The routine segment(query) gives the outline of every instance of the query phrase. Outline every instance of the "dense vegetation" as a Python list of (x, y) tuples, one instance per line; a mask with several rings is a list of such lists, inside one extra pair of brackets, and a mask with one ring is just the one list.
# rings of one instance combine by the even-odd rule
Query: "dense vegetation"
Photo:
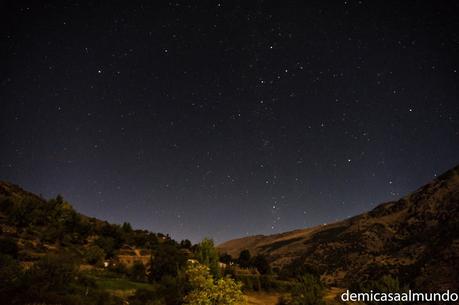
[[(115, 305), (128, 303), (134, 305), (242, 305), (245, 301), (242, 292), (254, 291), (275, 292), (284, 294), (279, 304), (292, 305), (322, 305), (325, 288), (317, 271), (294, 261), (280, 269), (272, 269), (266, 257), (259, 254), (254, 256), (247, 250), (242, 250), (236, 259), (227, 254), (219, 254), (211, 239), (204, 239), (201, 243), (194, 245), (188, 240), (177, 242), (163, 234), (133, 229), (129, 223), (118, 225), (102, 221), (79, 214), (60, 196), (47, 200), (24, 191), (16, 186), (0, 182), (0, 304), (14, 304)], [(389, 291), (402, 289), (397, 279), (384, 277), (380, 280), (360, 283), (359, 290)], [(148, 260), (136, 260), (128, 264), (122, 258), (124, 250), (130, 253), (135, 251)], [(127, 257), (136, 257), (133, 253)]]
[[(0, 304), (122, 304), (127, 301), (131, 304), (204, 304), (200, 299), (205, 295), (216, 300), (213, 304), (231, 305), (242, 300), (241, 284), (220, 274), (219, 257), (212, 241), (208, 239), (194, 246), (187, 239), (178, 243), (166, 235), (153, 233), (142, 230), (135, 230), (127, 223), (120, 225), (112, 224), (79, 214), (60, 196), (47, 201), (10, 184), (0, 183)], [(149, 257), (149, 262), (135, 261), (131, 264), (125, 264), (119, 258), (123, 248), (141, 250), (143, 257)]]

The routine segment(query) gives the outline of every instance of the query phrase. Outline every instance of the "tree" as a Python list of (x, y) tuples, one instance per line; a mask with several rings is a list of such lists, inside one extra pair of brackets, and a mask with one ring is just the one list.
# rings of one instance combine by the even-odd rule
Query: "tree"
[(304, 258), (300, 257), (291, 261), (291, 262), (283, 266), (279, 273), (280, 278), (282, 279), (286, 279), (286, 280), (299, 278), (303, 275), (307, 273), (317, 277), (319, 277), (320, 272), (317, 269), (317, 267), (310, 265), (305, 265), (304, 262)]
[(122, 231), (125, 233), (131, 233), (133, 230), (131, 224), (128, 222), (124, 222), (122, 226)]
[(232, 305), (245, 303), (245, 299), (243, 296), (241, 289), (241, 284), (228, 277), (226, 278), (221, 278), (215, 281), (212, 276), (208, 267), (197, 263), (190, 263), (187, 265), (186, 274), (191, 290), (184, 298), (184, 305)]
[(192, 248), (192, 244), (190, 240), (186, 239), (184, 241), (183, 239), (180, 243), (180, 247), (186, 249), (190, 249)]
[(146, 274), (146, 269), (143, 263), (136, 260), (130, 269), (130, 277), (132, 280), (141, 282), (145, 280)]
[(123, 231), (120, 225), (109, 224), (107, 221), (100, 229), (99, 235), (112, 239), (114, 243), (114, 248), (119, 248), (125, 241), (123, 237), (124, 237)]
[(271, 272), (271, 268), (265, 256), (261, 254), (258, 254), (258, 255), (254, 257), (252, 261), (252, 265), (257, 269), (259, 273), (263, 275)]
[(57, 204), (61, 204), (64, 203), (64, 200), (62, 195), (60, 194), (58, 194), (55, 199), (55, 200)]
[(96, 241), (95, 239), (95, 244), (102, 249), (106, 253), (107, 257), (113, 257), (115, 253), (116, 245), (116, 244), (115, 240), (111, 237), (100, 236)]
[(94, 265), (100, 264), (102, 263), (104, 259), (106, 254), (104, 250), (98, 246), (97, 245), (93, 245), (88, 248), (85, 253), (84, 257), (87, 263)]
[(150, 262), (147, 274), (150, 282), (156, 281), (160, 281), (163, 276), (168, 275), (173, 277), (177, 276), (179, 270), (184, 266), (186, 262), (186, 258), (182, 252), (175, 246), (171, 244), (164, 243), (155, 251)]
[(22, 199), (22, 200), (14, 204), (11, 208), (9, 212), (8, 219), (9, 222), (21, 228), (25, 227), (31, 223), (31, 218), (32, 212), (34, 208), (33, 204), (30, 204), (30, 201), (26, 199)]
[(241, 251), (238, 259), (238, 263), (240, 267), (245, 268), (249, 268), (251, 265), (251, 256), (250, 251), (246, 249), (246, 250)]
[(222, 253), (224, 254), (220, 255), (220, 262), (221, 262), (228, 265), (233, 261), (232, 256), (226, 253)]
[(26, 273), (30, 285), (30, 289), (41, 293), (42, 292), (54, 291), (55, 292), (66, 293), (71, 287), (70, 283), (74, 282), (77, 274), (77, 267), (73, 260), (67, 256), (49, 255), (44, 257), (34, 264)]
[(174, 305), (183, 305), (183, 300), (186, 294), (189, 290), (189, 285), (186, 281), (185, 274), (183, 270), (179, 270), (176, 276), (164, 275), (159, 283), (159, 293), (163, 298), (165, 302), (161, 304)]
[(211, 273), (215, 278), (219, 278), (221, 274), (219, 264), (219, 256), (214, 244), (213, 240), (205, 238), (202, 242), (198, 244), (195, 255), (197, 260), (201, 263), (209, 267)]

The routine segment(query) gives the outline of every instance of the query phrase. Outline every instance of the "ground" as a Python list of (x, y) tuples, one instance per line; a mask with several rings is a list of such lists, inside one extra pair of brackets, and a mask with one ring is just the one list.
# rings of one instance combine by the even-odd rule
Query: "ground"
[[(254, 292), (245, 293), (248, 299), (247, 305), (276, 305), (281, 295), (282, 294), (276, 293)], [(341, 293), (345, 291), (345, 289), (332, 287), (332, 288), (327, 289), (325, 293), (324, 298), (326, 305), (344, 305), (342, 304), (351, 305), (362, 305), (356, 302), (349, 302), (345, 303), (338, 301)]]
[(250, 305), (276, 305), (279, 299), (280, 295), (281, 294), (275, 293), (269, 293), (259, 292), (255, 293), (255, 292), (245, 294), (248, 296), (248, 300), (247, 304)]

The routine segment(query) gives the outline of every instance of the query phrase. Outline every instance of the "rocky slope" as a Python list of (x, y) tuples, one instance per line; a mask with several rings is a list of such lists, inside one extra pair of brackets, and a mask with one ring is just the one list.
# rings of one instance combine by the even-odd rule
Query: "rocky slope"
[(430, 290), (443, 289), (459, 290), (459, 215), (459, 166), (452, 169), (425, 186), (397, 201), (384, 203), (368, 212), (346, 220), (327, 225), (267, 236), (260, 235), (228, 241), (219, 246), (220, 251), (236, 256), (244, 249), (249, 249), (253, 255), (260, 253), (266, 255), (275, 266), (284, 266), (292, 263), (305, 266), (318, 272), (326, 282), (341, 286), (348, 286), (369, 278), (374, 278), (387, 274), (398, 276), (402, 282), (408, 283), (414, 288), (421, 288)]

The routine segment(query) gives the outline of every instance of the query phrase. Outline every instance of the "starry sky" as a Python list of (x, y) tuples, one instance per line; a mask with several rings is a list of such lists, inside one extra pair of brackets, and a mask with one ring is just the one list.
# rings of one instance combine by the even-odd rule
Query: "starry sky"
[(331, 222), (371, 209), (378, 203), (399, 198), (459, 163), (459, 104), (458, 100), (459, 68), (459, 5), (454, 1), (389, 1), (279, 2), (275, 5), (266, 1), (182, 1), (76, 1), (3, 1), (0, 5), (0, 180), (10, 181), (48, 198), (60, 193), (80, 212), (116, 223), (129, 222), (135, 227), (169, 234), (178, 240), (188, 238), (195, 242), (208, 235), (218, 242), (245, 235), (269, 234)]

